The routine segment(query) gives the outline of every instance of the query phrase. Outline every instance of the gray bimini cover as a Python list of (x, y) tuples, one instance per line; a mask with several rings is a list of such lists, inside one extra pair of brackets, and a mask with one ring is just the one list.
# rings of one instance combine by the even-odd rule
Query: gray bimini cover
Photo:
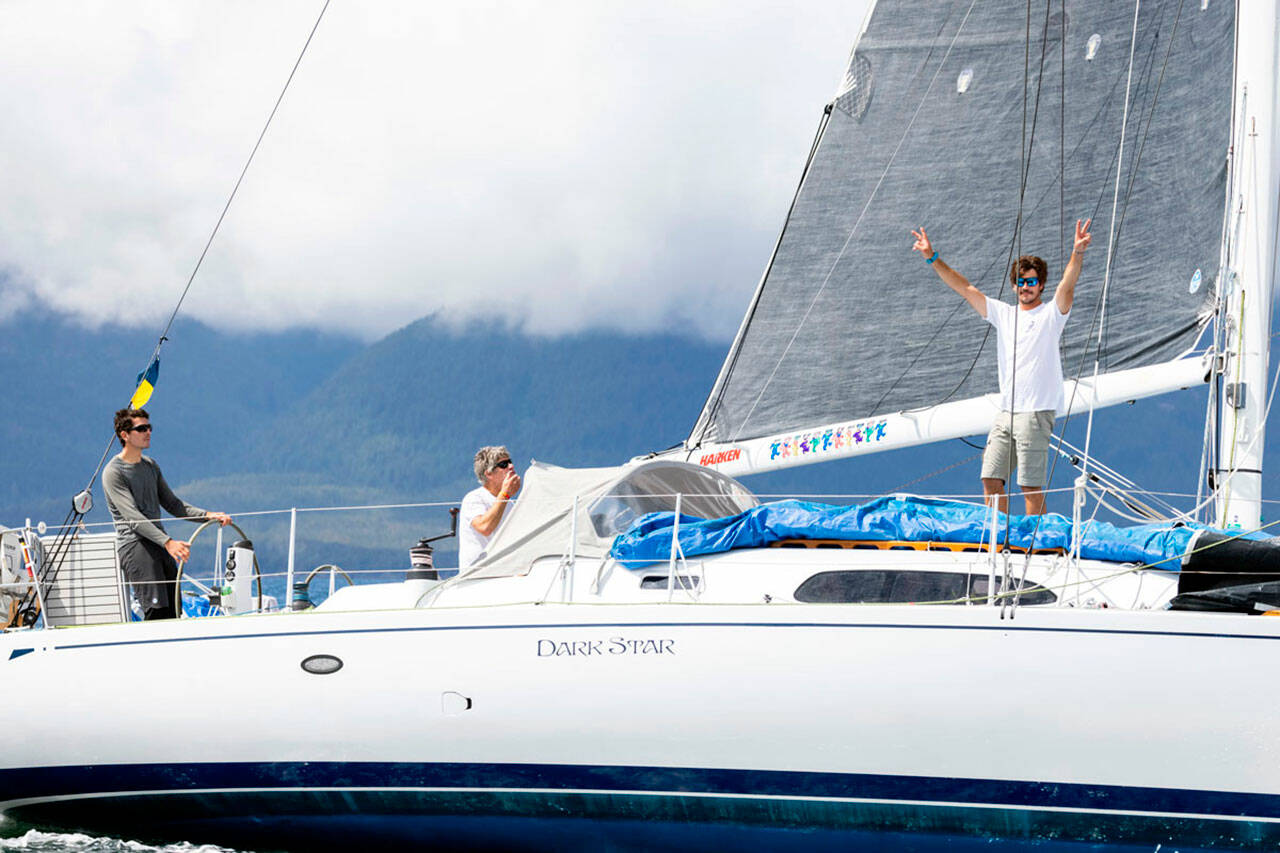
[[(1117, 231), (1101, 356), (1102, 372), (1162, 363), (1192, 350), (1212, 308), (1219, 273), (1231, 114), (1236, 3), (1142, 2), (1129, 81), (1135, 3), (1100, 0), (1031, 4), (1018, 0), (879, 0), (854, 51), (768, 270), (688, 444), (741, 441), (850, 418), (868, 417), (978, 397), (996, 390), (995, 339), (990, 327), (912, 251), (911, 229), (923, 226), (943, 259), (991, 298), (1009, 300), (1010, 259), (1033, 253), (1048, 261), (1048, 291), (1056, 286), (1071, 250), (1075, 219), (1093, 218), (1093, 236), (1062, 343), (1065, 377), (1091, 373), (1109, 230)], [(1122, 157), (1119, 153), (1127, 88), (1130, 96)], [(1119, 207), (1113, 221), (1112, 204), (1119, 161)], [(1026, 193), (1020, 193), (1022, 164), (1027, 163)]]
[(461, 571), (459, 577), (470, 579), (522, 575), (540, 557), (568, 555), (575, 532), (575, 497), (577, 505), (575, 555), (584, 558), (604, 558), (616, 537), (647, 512), (674, 511), (677, 494), (681, 496), (681, 514), (707, 519), (733, 515), (760, 504), (753, 494), (733, 478), (697, 465), (667, 460), (651, 460), (607, 468), (570, 469), (533, 461), (525, 474), (521, 492), (487, 546), (485, 558), (474, 566)]

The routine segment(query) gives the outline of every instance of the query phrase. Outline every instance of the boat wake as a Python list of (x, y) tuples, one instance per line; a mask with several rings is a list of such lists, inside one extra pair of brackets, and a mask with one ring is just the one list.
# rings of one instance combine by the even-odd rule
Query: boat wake
[(93, 836), (80, 833), (64, 833), (48, 832), (32, 829), (21, 835), (0, 838), (0, 851), (18, 850), (23, 851), (38, 851), (42, 853), (237, 853), (231, 848), (185, 842), (156, 846), (141, 842), (108, 837)]

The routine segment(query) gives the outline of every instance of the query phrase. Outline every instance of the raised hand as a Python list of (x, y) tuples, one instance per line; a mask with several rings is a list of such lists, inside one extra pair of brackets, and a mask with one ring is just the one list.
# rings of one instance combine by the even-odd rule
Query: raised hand
[(514, 496), (521, 486), (521, 479), (513, 470), (509, 470), (503, 482), (500, 492), (508, 497)]
[(912, 249), (918, 251), (926, 259), (930, 258), (933, 254), (933, 248), (924, 228), (920, 227), (918, 231), (914, 230), (911, 232), (916, 239)]
[(1073, 248), (1073, 253), (1082, 253), (1090, 246), (1092, 237), (1089, 230), (1091, 226), (1091, 219), (1087, 219), (1083, 221), (1077, 220), (1075, 228), (1075, 234)]

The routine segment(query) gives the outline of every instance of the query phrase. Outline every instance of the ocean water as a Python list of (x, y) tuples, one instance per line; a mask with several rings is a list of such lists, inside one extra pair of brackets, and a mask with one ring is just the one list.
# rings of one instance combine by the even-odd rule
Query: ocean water
[[(688, 846), (688, 838), (663, 839), (661, 831), (643, 841), (619, 842), (619, 838), (586, 840), (579, 836), (568, 845), (531, 843), (529, 839), (495, 843), (493, 838), (475, 845), (449, 845), (446, 849), (492, 853), (539, 850), (586, 851), (593, 853), (647, 853), (651, 850), (685, 851), (714, 849), (764, 851), (789, 851), (857, 853), (1020, 853), (1212, 853), (1218, 846), (1181, 845), (1177, 843), (1115, 844), (1093, 842), (988, 838), (894, 832), (854, 831), (831, 835), (791, 836), (780, 848), (753, 834), (747, 838), (721, 837), (712, 829), (708, 845)], [(5, 826), (0, 817), (0, 851), (39, 851), (43, 853), (248, 853), (229, 847), (181, 842), (157, 846), (137, 841), (78, 833), (61, 833)], [(386, 850), (432, 849), (415, 842), (388, 847), (373, 844), (367, 853)], [(347, 843), (337, 846), (306, 844), (297, 848), (293, 853), (307, 853), (320, 849), (351, 849)], [(1226, 849), (1260, 850), (1269, 848), (1230, 844)]]

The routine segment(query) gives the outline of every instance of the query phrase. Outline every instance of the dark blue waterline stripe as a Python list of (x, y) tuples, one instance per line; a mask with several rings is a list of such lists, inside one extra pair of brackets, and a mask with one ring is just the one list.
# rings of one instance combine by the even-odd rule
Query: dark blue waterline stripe
[(973, 625), (873, 623), (777, 622), (666, 622), (560, 623), (390, 627), (271, 632), (111, 641), (91, 643), (67, 643), (49, 647), (51, 651), (141, 645), (269, 638), (277, 639), (291, 637), (457, 631), (473, 631), (636, 628), (799, 628), (855, 629), (902, 629), (917, 630), (1022, 632), (1220, 639), (1233, 639), (1271, 641), (1280, 640), (1280, 635), (1264, 635), (1208, 632), (1086, 628), (1028, 627), (1013, 624), (991, 625)]
[(15, 649), (11, 651), (8, 659), (12, 660), (33, 652), (34, 648), (26, 648), (24, 649)]
[(195, 789), (237, 789), (260, 788), (281, 791), (302, 788), (407, 788), (551, 790), (568, 792), (589, 791), (753, 796), (779, 799), (840, 798), (889, 802), (920, 801), (960, 805), (1158, 813), (1251, 819), (1280, 818), (1280, 795), (1272, 794), (1030, 781), (794, 771), (540, 764), (331, 762), (220, 763), (99, 765), (0, 770), (0, 801), (94, 794), (163, 791), (180, 795)]
[(429, 790), (372, 791), (359, 789), (294, 791), (277, 789), (173, 796), (139, 794), (27, 806), (15, 811), (25, 824), (162, 841), (214, 843), (244, 849), (399, 851), (423, 849), (494, 851), (669, 851), (673, 853), (704, 853), (709, 850), (766, 850), (772, 853), (841, 853), (888, 850), (910, 853), (1079, 853), (1104, 849), (1113, 853), (1147, 853), (1167, 847), (1189, 853), (1235, 849), (1271, 853), (1280, 848), (1280, 825), (1263, 821), (1135, 815), (1116, 812), (1081, 812), (762, 798), (527, 791), (484, 792)]

